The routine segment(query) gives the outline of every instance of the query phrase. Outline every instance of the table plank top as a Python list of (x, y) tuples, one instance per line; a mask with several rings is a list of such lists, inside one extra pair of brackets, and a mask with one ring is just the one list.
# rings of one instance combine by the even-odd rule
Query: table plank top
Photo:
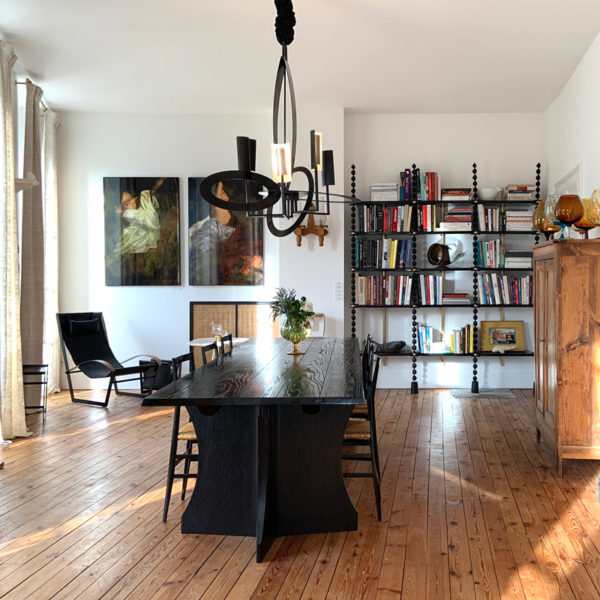
[(286, 354), (292, 349), (292, 344), (281, 338), (254, 338), (235, 349), (231, 356), (223, 356), (157, 391), (143, 400), (143, 406), (207, 406), (297, 404), (355, 404), (363, 402), (360, 354), (357, 338), (310, 338), (300, 343), (300, 349), (306, 353), (297, 357)]

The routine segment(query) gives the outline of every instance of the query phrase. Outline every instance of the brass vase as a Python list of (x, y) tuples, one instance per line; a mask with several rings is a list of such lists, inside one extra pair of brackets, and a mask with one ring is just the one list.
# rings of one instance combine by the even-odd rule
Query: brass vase
[(298, 344), (309, 337), (311, 333), (311, 329), (310, 324), (306, 321), (301, 322), (295, 321), (289, 321), (284, 317), (280, 317), (280, 336), (285, 339), (293, 343), (293, 350), (287, 353), (290, 355), (301, 355), (305, 353), (298, 349)]

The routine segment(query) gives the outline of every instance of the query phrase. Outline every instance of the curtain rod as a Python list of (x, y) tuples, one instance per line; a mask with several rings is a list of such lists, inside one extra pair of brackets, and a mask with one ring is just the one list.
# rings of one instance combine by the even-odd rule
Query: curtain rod
[[(26, 80), (25, 81), (21, 81), (17, 80), (14, 82), (18, 85), (25, 85), (28, 83), (33, 83), (30, 78), (26, 78)], [(44, 111), (48, 111), (48, 108), (43, 101), (43, 100), (40, 99), (39, 103)]]

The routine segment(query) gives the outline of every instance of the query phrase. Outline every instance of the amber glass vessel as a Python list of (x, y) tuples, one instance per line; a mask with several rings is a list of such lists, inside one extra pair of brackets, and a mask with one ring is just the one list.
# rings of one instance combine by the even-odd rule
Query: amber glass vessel
[(583, 205), (578, 195), (574, 194), (563, 194), (560, 198), (556, 206), (555, 213), (556, 219), (565, 225), (571, 225), (577, 222), (583, 217), (584, 213)]
[(600, 221), (600, 207), (597, 202), (594, 201), (590, 198), (586, 198), (581, 200), (584, 210), (584, 215), (580, 220), (573, 224), (573, 227), (578, 231), (584, 234), (585, 239), (588, 239), (588, 231), (596, 226)]
[(548, 240), (551, 234), (560, 230), (560, 226), (556, 225), (547, 219), (545, 213), (545, 201), (541, 200), (538, 204), (535, 211), (533, 218), (533, 224), (535, 228), (539, 231), (543, 233), (547, 240)]

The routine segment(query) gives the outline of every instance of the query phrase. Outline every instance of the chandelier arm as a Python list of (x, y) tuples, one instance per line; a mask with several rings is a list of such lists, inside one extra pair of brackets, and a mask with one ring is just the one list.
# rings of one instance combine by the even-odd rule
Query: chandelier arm
[[(250, 211), (257, 211), (272, 208), (274, 204), (278, 201), (281, 195), (280, 189), (272, 180), (265, 176), (255, 172), (233, 171), (224, 171), (212, 174), (202, 180), (199, 187), (200, 194), (203, 199), (210, 204), (226, 210), (243, 212)], [(245, 202), (225, 201), (215, 196), (212, 191), (212, 187), (220, 182), (227, 182), (232, 180), (240, 181), (238, 180), (249, 181), (264, 186), (269, 192), (266, 197), (254, 202)]]
[[(291, 150), (291, 163), (294, 168), (295, 161), (297, 132), (297, 119), (296, 102), (291, 70), (285, 56), (281, 56), (279, 63), (276, 78), (274, 95), (272, 119), (273, 121), (273, 140), (276, 144), (281, 143), (279, 139), (279, 109), (281, 98), (281, 93), (283, 85), (286, 79), (288, 84), (291, 109), (291, 142), (290, 146)], [(284, 136), (283, 142), (286, 141)]]
[(279, 237), (284, 237), (290, 234), (298, 227), (299, 227), (309, 211), (308, 210), (312, 204), (314, 189), (314, 185), (311, 172), (305, 167), (300, 166), (293, 169), (293, 172), (303, 172), (307, 177), (308, 185), (309, 189), (307, 198), (303, 209), (300, 213), (299, 217), (295, 219), (292, 225), (286, 228), (282, 229), (277, 228), (273, 222), (272, 207), (267, 209), (267, 226), (272, 235)]

